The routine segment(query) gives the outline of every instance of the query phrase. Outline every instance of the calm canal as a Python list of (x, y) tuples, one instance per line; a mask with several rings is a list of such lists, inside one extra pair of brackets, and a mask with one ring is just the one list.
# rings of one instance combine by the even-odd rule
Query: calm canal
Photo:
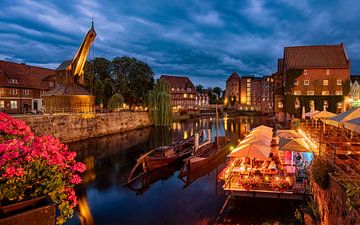
[[(149, 127), (120, 134), (112, 135), (71, 144), (70, 148), (77, 152), (79, 160), (85, 163), (88, 169), (83, 176), (83, 183), (78, 192), (79, 204), (79, 210), (73, 218), (66, 225), (85, 224), (89, 225), (142, 224), (212, 224), (226, 220), (236, 224), (273, 224), (273, 221), (279, 221), (283, 224), (290, 224), (293, 219), (295, 206), (290, 202), (277, 200), (241, 199), (236, 202), (237, 207), (233, 210), (227, 211), (220, 217), (219, 212), (226, 198), (220, 184), (216, 180), (217, 174), (223, 166), (223, 161), (212, 167), (190, 184), (185, 184), (183, 180), (178, 178), (179, 166), (165, 169), (147, 179), (144, 185), (139, 184), (134, 187), (128, 187), (124, 185), (129, 174), (138, 157), (152, 149), (193, 135), (194, 131), (208, 128), (212, 129), (212, 136), (215, 136), (215, 118), (201, 118), (182, 122), (174, 122), (170, 128), (161, 128)], [(234, 143), (245, 135), (246, 130), (268, 122), (262, 117), (237, 117), (235, 118), (221, 119), (219, 123), (218, 135), (225, 135)]]

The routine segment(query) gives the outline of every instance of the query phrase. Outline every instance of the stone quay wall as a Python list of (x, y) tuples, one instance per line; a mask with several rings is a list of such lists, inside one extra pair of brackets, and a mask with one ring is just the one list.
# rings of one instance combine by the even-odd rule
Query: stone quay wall
[(114, 112), (112, 113), (90, 114), (65, 114), (43, 115), (20, 116), (15, 117), (27, 123), (37, 135), (52, 135), (59, 139), (65, 143), (73, 142), (90, 138), (103, 136), (105, 135), (127, 131), (152, 125), (148, 112)]
[(360, 224), (360, 211), (353, 209), (350, 211), (346, 205), (346, 200), (347, 198), (344, 190), (339, 182), (330, 175), (330, 182), (328, 187), (325, 191), (315, 183), (313, 183), (313, 189), (314, 199), (318, 204), (319, 208), (320, 220), (320, 225), (355, 225)]

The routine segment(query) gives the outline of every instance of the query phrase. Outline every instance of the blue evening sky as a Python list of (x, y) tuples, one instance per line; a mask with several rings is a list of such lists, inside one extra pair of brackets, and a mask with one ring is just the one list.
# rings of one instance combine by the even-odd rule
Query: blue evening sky
[(241, 74), (252, 74), (258, 76), (270, 74), (276, 70), (276, 61), (282, 54), (284, 46), (344, 43), (351, 60), (352, 74), (360, 74), (360, 2), (356, 0), (248, 0), (123, 0), (116, 1), (104, 0), (64, 0), (52, 1), (0, 0), (0, 59), (20, 62), (54, 68), (62, 61), (73, 57), (90, 25), (92, 16), (95, 21), (95, 28), (98, 34), (95, 43), (95, 56), (111, 59), (116, 56), (128, 56), (135, 57), (149, 64), (156, 74), (177, 74), (189, 76), (195, 84), (202, 84), (206, 87), (213, 86), (224, 87), (227, 78), (233, 70)]

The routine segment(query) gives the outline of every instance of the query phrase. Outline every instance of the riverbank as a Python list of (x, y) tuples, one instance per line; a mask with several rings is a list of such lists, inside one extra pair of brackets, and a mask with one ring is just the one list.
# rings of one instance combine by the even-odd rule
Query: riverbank
[(153, 125), (147, 112), (114, 112), (112, 113), (88, 114), (68, 114), (46, 115), (34, 115), (18, 116), (16, 118), (21, 120), (28, 124), (37, 135), (52, 135), (57, 138), (58, 138), (64, 143), (68, 143), (95, 137), (99, 137), (107, 135), (131, 130)]

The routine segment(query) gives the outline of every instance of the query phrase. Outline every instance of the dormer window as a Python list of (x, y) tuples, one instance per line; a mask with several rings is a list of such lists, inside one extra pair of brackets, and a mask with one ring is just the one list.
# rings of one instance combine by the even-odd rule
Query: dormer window
[(12, 78), (10, 78), (9, 81), (9, 83), (13, 84), (17, 84), (18, 83), (18, 79)]

